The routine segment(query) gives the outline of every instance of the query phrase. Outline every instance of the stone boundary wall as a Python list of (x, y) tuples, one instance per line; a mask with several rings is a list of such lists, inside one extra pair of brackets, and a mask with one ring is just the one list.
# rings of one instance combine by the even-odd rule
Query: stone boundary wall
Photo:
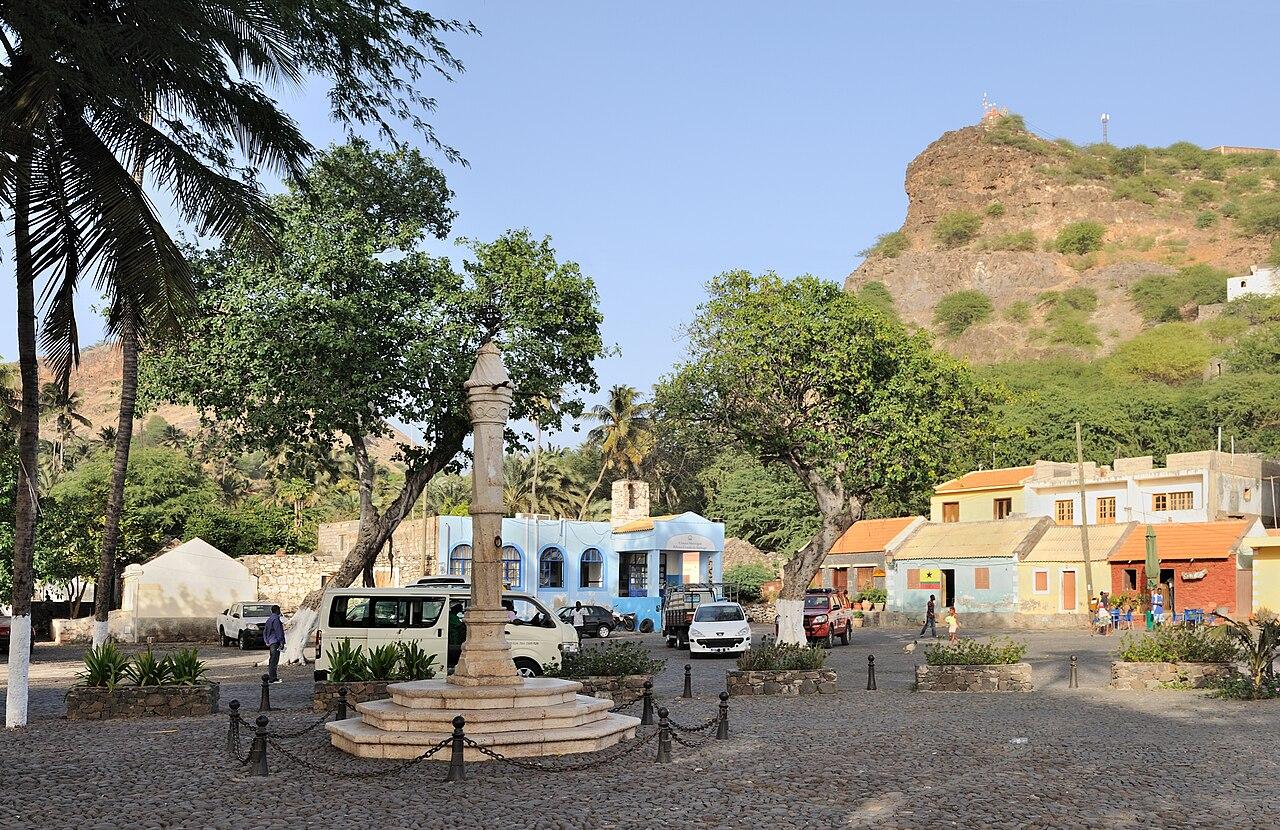
[(1010, 664), (964, 665), (917, 665), (915, 670), (916, 680), (916, 691), (927, 692), (1028, 692), (1033, 690), (1031, 667), (1026, 663)]
[(813, 670), (743, 671), (728, 671), (726, 677), (726, 688), (731, 696), (749, 696), (772, 695), (791, 696), (815, 694), (831, 694), (837, 691), (837, 670), (824, 668)]
[(290, 614), (295, 612), (309, 592), (321, 588), (326, 580), (334, 574), (342, 560), (303, 555), (249, 555), (238, 559), (258, 580), (257, 600), (280, 605), (283, 613)]
[(1218, 680), (1236, 676), (1238, 672), (1233, 663), (1137, 662), (1112, 661), (1109, 688), (1123, 690), (1148, 690), (1166, 688), (1171, 685), (1200, 689), (1211, 686)]
[(72, 720), (97, 720), (142, 717), (176, 717), (210, 715), (218, 711), (219, 684), (215, 682), (192, 685), (171, 685), (146, 687), (117, 686), (110, 688), (106, 687), (72, 686), (66, 693), (67, 719)]
[[(335, 710), (339, 699), (339, 689), (345, 685), (348, 691), (347, 698), (350, 707), (356, 703), (389, 698), (388, 685), (401, 681), (362, 681), (346, 682), (316, 681), (314, 685), (313, 698), (313, 711), (319, 713), (329, 712)], [(356, 717), (353, 709), (349, 711), (349, 716)]]
[(643, 683), (652, 680), (652, 674), (637, 674), (620, 676), (593, 676), (564, 678), (582, 683), (580, 694), (602, 698), (612, 701), (616, 704), (627, 704), (643, 696)]
[[(1086, 629), (1090, 627), (1087, 613), (1074, 614), (1068, 613), (1036, 613), (1014, 612), (1005, 613), (985, 612), (969, 612), (959, 609), (963, 637), (966, 630), (997, 630), (1030, 629), (1037, 630)], [(923, 620), (923, 607), (917, 612), (890, 611), (878, 612), (883, 626), (913, 629), (918, 633)], [(940, 607), (936, 622), (942, 637), (946, 636), (942, 620), (945, 615)], [(1135, 627), (1139, 619), (1135, 613)]]

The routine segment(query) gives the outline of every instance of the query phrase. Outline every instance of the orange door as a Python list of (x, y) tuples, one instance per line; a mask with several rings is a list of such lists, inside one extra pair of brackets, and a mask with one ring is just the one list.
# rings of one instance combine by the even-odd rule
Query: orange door
[(1075, 611), (1077, 606), (1077, 576), (1075, 571), (1064, 571), (1061, 576), (1062, 604), (1063, 611)]

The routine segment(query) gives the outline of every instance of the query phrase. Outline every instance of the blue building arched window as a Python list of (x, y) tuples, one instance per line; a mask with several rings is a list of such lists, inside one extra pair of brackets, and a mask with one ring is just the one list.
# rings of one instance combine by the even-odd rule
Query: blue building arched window
[(579, 588), (603, 588), (603, 554), (595, 547), (584, 550), (580, 558), (579, 583)]
[(459, 544), (452, 549), (449, 556), (449, 574), (463, 577), (469, 580), (471, 575), (472, 553), (472, 547), (468, 544)]
[(520, 552), (514, 545), (504, 545), (502, 551), (503, 581), (507, 586), (520, 587), (522, 574), (522, 560)]
[(549, 547), (542, 552), (539, 559), (539, 588), (564, 588), (564, 553), (556, 547)]

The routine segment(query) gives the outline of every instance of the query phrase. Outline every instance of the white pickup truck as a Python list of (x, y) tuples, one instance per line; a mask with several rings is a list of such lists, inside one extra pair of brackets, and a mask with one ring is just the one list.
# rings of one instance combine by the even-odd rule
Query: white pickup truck
[(245, 602), (234, 604), (217, 616), (217, 624), (220, 644), (224, 646), (237, 645), (242, 650), (263, 646), (263, 630), (267, 619), (271, 612), (272, 604), (259, 602)]

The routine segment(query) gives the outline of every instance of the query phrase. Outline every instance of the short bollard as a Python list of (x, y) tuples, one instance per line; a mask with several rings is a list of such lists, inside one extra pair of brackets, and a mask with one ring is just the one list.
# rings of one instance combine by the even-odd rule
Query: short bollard
[(729, 695), (727, 691), (723, 691), (719, 695), (720, 702), (719, 707), (719, 718), (716, 735), (716, 740), (727, 740), (729, 737), (728, 722), (729, 706), (728, 708)]
[(269, 771), (267, 757), (267, 741), (266, 732), (269, 720), (265, 715), (259, 715), (256, 721), (256, 728), (253, 746), (251, 750), (252, 776), (261, 777), (268, 777)]
[(337, 720), (343, 720), (348, 718), (348, 691), (345, 685), (339, 688), (338, 693), (338, 697), (336, 717)]
[(1069, 688), (1079, 688), (1078, 679), (1077, 655), (1070, 655), (1070, 671)]
[(684, 683), (682, 697), (687, 699), (693, 697), (692, 692), (691, 664), (686, 664), (684, 674)]
[(868, 655), (867, 681), (866, 690), (877, 690), (876, 680), (875, 659), (874, 655)]
[(654, 721), (653, 704), (653, 685), (651, 681), (646, 681), (643, 685), (643, 705), (641, 719), (641, 725), (652, 725)]
[(466, 780), (466, 776), (464, 764), (464, 732), (465, 718), (459, 714), (452, 721), (454, 728), (452, 735), (450, 762), (446, 782), (461, 782)]
[(263, 674), (261, 678), (261, 690), (259, 712), (266, 712), (271, 711), (270, 696), (270, 678), (268, 674)]
[(229, 715), (229, 728), (227, 740), (227, 750), (234, 756), (238, 756), (239, 748), (239, 725), (240, 717), (239, 712), (240, 704), (238, 700), (234, 699), (228, 703)]
[(660, 707), (657, 712), (659, 721), (658, 747), (656, 761), (658, 763), (669, 763), (671, 759), (671, 732), (668, 717), (668, 708)]

